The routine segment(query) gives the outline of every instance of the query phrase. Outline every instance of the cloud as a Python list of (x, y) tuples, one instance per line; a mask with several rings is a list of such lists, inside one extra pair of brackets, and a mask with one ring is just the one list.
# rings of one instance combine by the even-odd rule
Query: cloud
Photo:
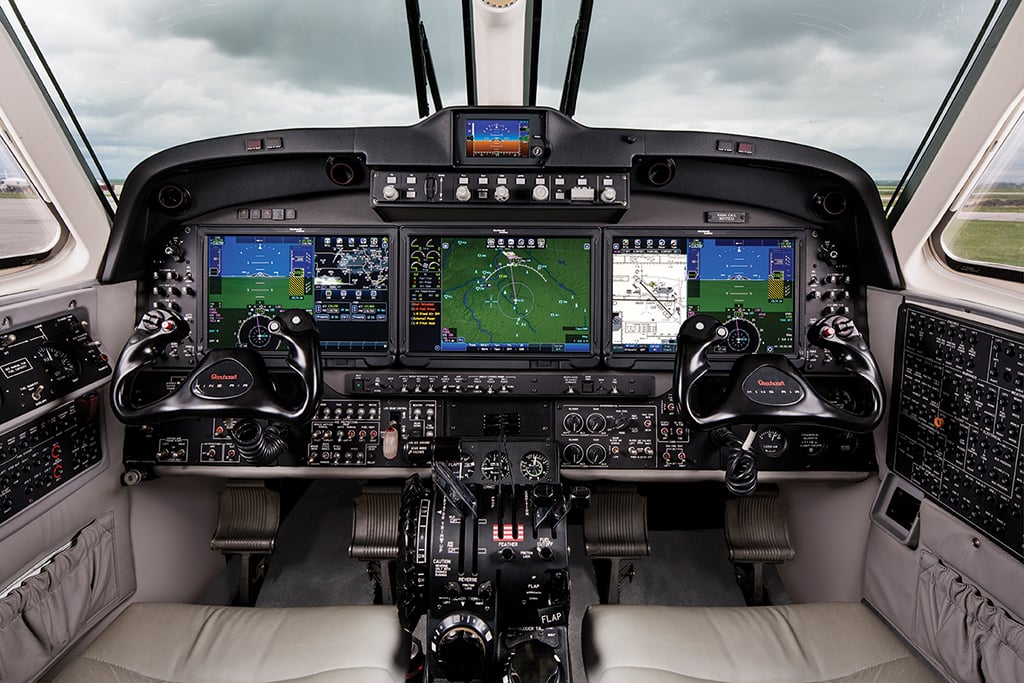
[[(576, 118), (588, 125), (703, 130), (779, 138), (815, 146), (848, 156), (879, 179), (899, 179), (950, 86), (988, 10), (984, 3), (959, 3), (949, 6), (871, 0), (853, 3), (795, 0), (782, 9), (781, 3), (747, 2), (711, 3), (692, 0), (665, 2), (597, 4), (590, 33)], [(563, 72), (546, 72), (544, 102), (558, 102)], [(561, 51), (567, 55), (566, 45), (548, 41), (549, 58)], [(554, 19), (570, 26), (575, 17), (560, 17)]]
[[(792, 0), (787, 7), (755, 0), (712, 3), (695, 0), (596, 3), (576, 117), (585, 124), (640, 128), (709, 130), (784, 139), (822, 147), (853, 158), (877, 178), (898, 178), (920, 141), (985, 16), (986, 3), (892, 3), (885, 0), (839, 3), (818, 0)], [(410, 124), (417, 119), (404, 1), (342, 2), (335, 0), (109, 0), (31, 0), (21, 8), (111, 177), (123, 177), (133, 165), (162, 148), (205, 137), (278, 128)], [(460, 3), (449, 0), (420, 0), (446, 105), (465, 102)], [(539, 104), (557, 107), (578, 5), (570, 1), (544, 4)]]

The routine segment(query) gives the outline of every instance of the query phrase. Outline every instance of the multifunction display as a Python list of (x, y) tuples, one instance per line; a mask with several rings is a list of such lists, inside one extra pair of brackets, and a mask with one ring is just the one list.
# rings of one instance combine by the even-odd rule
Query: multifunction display
[(712, 351), (723, 354), (745, 354), (757, 351), (786, 354), (795, 353), (794, 332), (796, 312), (796, 240), (792, 238), (713, 238), (661, 235), (617, 236), (612, 239), (612, 301), (611, 333), (613, 353), (630, 354), (675, 353), (676, 336), (684, 318), (700, 313), (712, 315), (726, 324), (730, 335)]
[(304, 309), (314, 316), (324, 350), (355, 351), (387, 351), (389, 339), (389, 260), (390, 238), (387, 234), (333, 233), (327, 234), (207, 234), (205, 279), (207, 344), (209, 348), (239, 347), (274, 350), (279, 344), (270, 336), (267, 325), (275, 314), (290, 308)]
[(409, 278), (408, 348), (411, 353), (592, 353), (592, 300), (593, 238), (589, 236), (555, 236), (539, 231), (528, 234), (492, 236), (460, 235), (412, 235), (408, 239)]

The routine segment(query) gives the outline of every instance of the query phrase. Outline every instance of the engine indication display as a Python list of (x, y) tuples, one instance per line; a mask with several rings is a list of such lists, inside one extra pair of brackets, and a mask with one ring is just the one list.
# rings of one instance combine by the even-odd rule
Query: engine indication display
[(556, 236), (533, 233), (495, 236), (413, 235), (408, 242), (410, 279), (409, 350), (414, 353), (591, 353), (592, 238), (588, 236)]
[(713, 348), (714, 353), (739, 355), (758, 351), (786, 354), (795, 353), (794, 333), (796, 310), (796, 242), (795, 238), (710, 237), (678, 235), (616, 236), (612, 242), (612, 352), (623, 354), (675, 353), (677, 332), (685, 318), (702, 312), (714, 316), (725, 324), (730, 333), (724, 342)]
[(290, 308), (304, 309), (314, 317), (324, 350), (386, 352), (389, 342), (389, 262), (390, 236), (385, 234), (329, 233), (276, 235), (207, 233), (205, 279), (207, 348), (241, 347), (273, 351), (278, 347), (267, 327), (273, 315)]

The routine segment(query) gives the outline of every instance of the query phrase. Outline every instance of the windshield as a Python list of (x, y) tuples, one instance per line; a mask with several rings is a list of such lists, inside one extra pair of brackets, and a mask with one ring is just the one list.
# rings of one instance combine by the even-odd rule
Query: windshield
[[(111, 179), (123, 179), (136, 164), (161, 149), (202, 138), (252, 131), (288, 128), (410, 124), (418, 119), (405, 1), (341, 2), (334, 0), (184, 0), (170, 4), (161, 0), (32, 0), (17, 5)], [(421, 0), (422, 18), (429, 38), (431, 55), (445, 105), (466, 104), (461, 4), (447, 0)]]
[[(824, 148), (859, 162), (884, 189), (901, 178), (992, 9), (991, 3), (947, 1), (823, 3), (818, 0), (696, 2), (692, 0), (595, 0), (575, 117), (586, 125), (712, 131), (778, 138)], [(330, 0), (117, 1), (33, 0), (19, 7), (111, 178), (121, 180), (136, 163), (162, 148), (204, 137), (273, 128), (410, 124), (418, 119), (405, 1), (341, 2)], [(443, 105), (467, 103), (461, 3), (445, 0), (419, 0)], [(579, 3), (564, 1), (543, 4), (538, 65), (538, 104), (558, 108)]]
[[(883, 0), (852, 2), (729, 0), (717, 3), (692, 0), (595, 0), (575, 117), (587, 125), (726, 132), (781, 139), (823, 148), (847, 157), (865, 168), (880, 185), (895, 184), (902, 176), (992, 9), (992, 3), (933, 0), (894, 2)], [(567, 54), (556, 45), (542, 54), (540, 103), (558, 107)], [(545, 21), (571, 27), (576, 22), (575, 3), (549, 3), (544, 5)]]

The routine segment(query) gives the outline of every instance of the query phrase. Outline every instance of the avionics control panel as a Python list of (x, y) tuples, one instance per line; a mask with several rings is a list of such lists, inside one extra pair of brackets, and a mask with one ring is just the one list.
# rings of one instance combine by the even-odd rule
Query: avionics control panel
[(4, 522), (101, 461), (99, 398), (95, 391), (111, 375), (111, 368), (98, 340), (92, 338), (83, 314), (77, 311), (0, 333), (0, 424), (4, 425), (0, 437), (0, 523)]
[(0, 393), (0, 424), (5, 423), (46, 404), (66, 396), (76, 389), (92, 385), (108, 376), (111, 371), (106, 354), (100, 348), (100, 342), (91, 338), (86, 322), (76, 314), (70, 313), (37, 324), (0, 333)]
[(1024, 336), (956, 318), (930, 309), (904, 304), (899, 313), (892, 427), (888, 460), (890, 467), (916, 485), (929, 497), (974, 526), (1018, 557), (1024, 557), (1024, 464), (1021, 460), (1024, 432)]
[(93, 393), (62, 405), (58, 408), (20, 427), (0, 433), (0, 524), (74, 477), (100, 462), (102, 458), (98, 414), (99, 396)]

